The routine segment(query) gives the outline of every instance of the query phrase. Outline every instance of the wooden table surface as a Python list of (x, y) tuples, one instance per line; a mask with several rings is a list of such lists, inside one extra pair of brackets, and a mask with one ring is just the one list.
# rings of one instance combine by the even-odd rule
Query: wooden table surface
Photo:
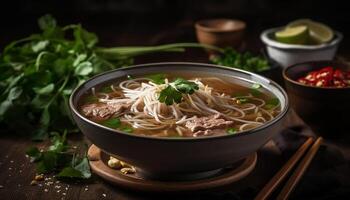
[[(273, 175), (284, 163), (297, 146), (292, 147), (289, 152), (282, 152), (276, 147), (266, 146), (258, 152), (258, 163), (255, 170), (247, 177), (237, 183), (213, 190), (209, 191), (204, 191), (187, 194), (153, 194), (130, 191), (110, 185), (98, 177), (93, 176), (92, 180), (88, 182), (72, 183), (60, 182), (56, 180), (51, 176), (46, 176), (44, 181), (35, 186), (31, 186), (30, 183), (35, 175), (35, 167), (25, 155), (26, 149), (32, 145), (43, 146), (46, 144), (34, 143), (27, 138), (23, 137), (14, 136), (9, 133), (1, 132), (0, 137), (0, 199), (32, 199), (34, 200), (59, 199), (145, 199), (234, 199), (243, 196), (248, 199), (253, 198), (256, 193)], [(151, 45), (169, 42), (195, 41), (194, 35), (191, 24), (180, 24), (180, 28), (157, 33), (146, 33), (141, 37), (134, 35), (121, 34), (116, 37), (105, 37), (105, 41), (111, 39), (113, 44), (120, 44), (129, 45), (142, 44)], [(172, 53), (144, 56), (136, 60), (137, 63), (168, 61), (184, 61), (207, 62), (207, 56), (205, 52), (198, 50), (192, 50), (183, 54)], [(350, 148), (341, 140), (330, 141), (326, 140), (326, 143), (338, 150), (343, 154), (347, 162), (350, 160)], [(304, 123), (292, 112), (289, 115), (285, 126), (299, 125)], [(245, 43), (251, 49), (255, 49), (261, 47), (261, 43), (258, 42), (257, 35), (252, 34), (251, 39)], [(73, 145), (79, 145), (83, 141), (88, 142), (82, 134), (76, 134), (70, 138)], [(302, 181), (307, 182), (309, 170)], [(350, 178), (349, 170), (343, 175)]]

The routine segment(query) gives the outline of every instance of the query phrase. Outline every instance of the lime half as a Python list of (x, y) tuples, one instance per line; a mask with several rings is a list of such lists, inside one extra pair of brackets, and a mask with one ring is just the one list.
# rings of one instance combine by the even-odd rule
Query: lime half
[(310, 41), (313, 43), (320, 44), (328, 42), (332, 40), (334, 36), (334, 34), (331, 28), (324, 24), (310, 20), (311, 19), (300, 19), (289, 23), (286, 28), (290, 28), (302, 26), (307, 26), (309, 30), (310, 36), (312, 40)]
[(309, 35), (308, 31), (308, 27), (306, 26), (300, 25), (302, 26), (288, 27), (287, 28), (282, 30), (275, 33), (276, 40), (283, 43), (292, 44), (306, 44)]

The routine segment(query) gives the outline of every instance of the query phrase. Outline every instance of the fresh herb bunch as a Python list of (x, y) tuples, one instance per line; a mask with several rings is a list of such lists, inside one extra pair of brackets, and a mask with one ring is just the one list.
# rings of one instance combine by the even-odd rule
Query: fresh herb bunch
[[(164, 51), (183, 51), (185, 47), (198, 47), (203, 48), (204, 46), (197, 43), (183, 43), (164, 45), (149, 47), (119, 47), (105, 48), (97, 47), (98, 37), (93, 33), (87, 31), (80, 25), (70, 25), (62, 27), (57, 24), (55, 19), (49, 15), (45, 15), (37, 21), (42, 32), (13, 42), (6, 47), (0, 56), (0, 125), (19, 132), (33, 133), (33, 138), (39, 140), (45, 138), (50, 131), (59, 131), (68, 130), (69, 132), (76, 131), (70, 112), (68, 105), (68, 99), (73, 89), (80, 85), (91, 76), (107, 70), (129, 65), (133, 63), (133, 57), (143, 54)], [(206, 45), (205, 48), (215, 48)]]
[(167, 105), (171, 105), (175, 103), (180, 103), (182, 100), (182, 94), (193, 94), (197, 89), (198, 91), (199, 87), (196, 83), (180, 78), (177, 78), (177, 79), (169, 84), (166, 88), (161, 91), (159, 96), (158, 99), (159, 101), (166, 104)]
[(262, 71), (270, 69), (270, 66), (268, 60), (263, 57), (259, 56), (255, 56), (249, 52), (241, 53), (231, 48), (225, 48), (222, 54), (215, 56), (211, 57), (210, 60), (215, 64), (231, 67), (237, 68), (253, 72), (262, 72)]
[(73, 148), (67, 144), (66, 137), (67, 132), (66, 130), (62, 136), (57, 133), (55, 133), (51, 140), (51, 146), (46, 150), (40, 150), (36, 147), (32, 147), (27, 150), (26, 154), (30, 157), (31, 161), (36, 163), (36, 170), (38, 174), (42, 174), (55, 173), (57, 178), (68, 179), (66, 178), (73, 179), (71, 178), (80, 179), (87, 179), (91, 177), (91, 173), (90, 169), (86, 155), (80, 156), (76, 149)]

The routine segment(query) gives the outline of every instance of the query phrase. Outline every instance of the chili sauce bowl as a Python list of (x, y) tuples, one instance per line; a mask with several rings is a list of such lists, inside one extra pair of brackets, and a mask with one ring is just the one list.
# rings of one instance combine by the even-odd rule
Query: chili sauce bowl
[[(231, 165), (236, 162), (254, 153), (275, 135), (283, 129), (283, 121), (288, 111), (289, 105), (287, 95), (279, 85), (272, 81), (256, 74), (241, 70), (217, 66), (218, 65), (172, 62), (174, 63), (162, 63), (146, 64), (113, 70), (98, 75), (90, 79), (74, 90), (70, 98), (69, 103), (73, 118), (82, 132), (95, 145), (105, 152), (136, 167), (136, 171), (144, 177), (154, 179), (186, 179), (189, 175), (197, 177), (201, 177), (205, 174), (211, 174), (217, 170)], [(78, 110), (79, 103), (82, 97), (91, 90), (91, 88), (107, 82), (116, 81), (124, 78), (128, 75), (135, 77), (151, 73), (180, 73), (196, 74), (201, 73), (210, 73), (213, 77), (218, 76), (222, 76), (250, 83), (254, 82), (259, 84), (265, 89), (271, 92), (275, 97), (279, 99), (281, 110), (279, 114), (273, 119), (254, 129), (230, 135), (198, 137), (184, 138), (178, 137), (174, 138), (145, 136), (127, 133), (106, 127), (92, 121), (84, 117)]]
[(313, 129), (316, 134), (328, 137), (337, 137), (345, 133), (349, 133), (349, 128), (350, 98), (350, 87), (341, 88), (331, 87), (318, 87), (306, 85), (298, 82), (297, 79), (307, 75), (310, 71), (318, 70), (324, 67), (329, 66), (350, 72), (350, 66), (343, 63), (332, 61), (315, 61), (313, 62), (308, 62), (292, 65), (283, 70), (283, 75), (286, 88), (292, 107), (301, 118)]
[(284, 28), (280, 27), (276, 28), (269, 29), (263, 32), (260, 37), (262, 41), (266, 46), (267, 53), (270, 58), (274, 60), (283, 67), (287, 67), (295, 64), (310, 61), (316, 61), (321, 59), (324, 60), (332, 60), (334, 57), (338, 48), (339, 44), (342, 40), (343, 36), (340, 32), (335, 31), (334, 38), (330, 42), (318, 45), (307, 45), (287, 44), (276, 41), (274, 37), (274, 33)]

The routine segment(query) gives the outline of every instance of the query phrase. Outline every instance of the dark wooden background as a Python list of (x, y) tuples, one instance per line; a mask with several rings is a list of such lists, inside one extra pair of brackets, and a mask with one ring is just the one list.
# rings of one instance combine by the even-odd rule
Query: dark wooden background
[[(350, 54), (349, 41), (347, 37), (350, 33), (350, 19), (349, 8), (346, 1), (318, 1), (288, 0), (284, 1), (276, 0), (211, 0), (149, 0), (145, 1), (137, 0), (11, 0), (2, 2), (0, 9), (0, 50), (10, 41), (21, 38), (38, 31), (36, 19), (45, 13), (50, 13), (57, 18), (59, 24), (80, 23), (89, 30), (97, 33), (100, 39), (100, 45), (106, 46), (129, 45), (154, 45), (173, 42), (196, 42), (193, 26), (195, 20), (215, 17), (238, 18), (247, 22), (248, 28), (245, 41), (249, 50), (259, 52), (262, 47), (259, 37), (260, 32), (267, 28), (283, 25), (294, 19), (301, 18), (310, 18), (324, 22), (344, 33), (345, 38), (340, 47), (339, 54), (348, 58)], [(88, 183), (58, 183), (49, 176), (50, 180), (43, 181), (42, 186), (33, 186), (29, 185), (35, 174), (34, 167), (25, 156), (25, 150), (34, 143), (27, 138), (14, 136), (0, 130), (0, 199), (136, 199), (241, 199), (252, 198), (256, 193), (282, 165), (289, 157), (291, 152), (296, 148), (295, 143), (291, 144), (290, 152), (284, 153), (262, 149), (259, 153), (258, 167), (246, 180), (214, 191), (189, 194), (184, 196), (174, 195), (162, 195), (138, 193), (121, 189), (106, 183), (97, 177)], [(317, 199), (322, 196), (326, 199), (331, 199), (335, 196), (339, 199), (346, 198), (350, 190), (348, 186), (340, 187), (338, 178), (350, 179), (350, 171), (348, 163), (350, 158), (349, 148), (347, 142), (330, 142), (330, 148), (336, 152), (330, 159), (325, 159), (319, 154), (311, 169), (307, 174), (293, 199)], [(207, 62), (207, 54), (200, 50), (191, 50), (181, 55), (174, 53), (143, 56), (137, 59), (136, 63), (167, 61), (182, 61)], [(298, 124), (302, 123), (295, 115), (291, 115), (287, 125)], [(71, 139), (78, 145), (85, 139), (82, 135), (77, 135)], [(317, 170), (321, 164), (330, 162), (326, 172)], [(329, 183), (322, 186), (322, 182)]]

